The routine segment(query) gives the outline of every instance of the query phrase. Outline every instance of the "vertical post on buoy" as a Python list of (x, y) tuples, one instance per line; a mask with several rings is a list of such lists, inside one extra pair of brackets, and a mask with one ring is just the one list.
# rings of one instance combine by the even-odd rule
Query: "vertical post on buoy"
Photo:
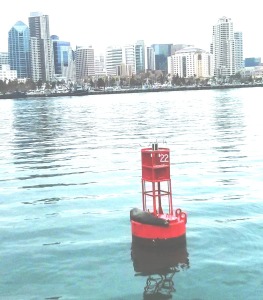
[(158, 143), (153, 143), (152, 146), (152, 150), (154, 151), (158, 150)]
[[(153, 199), (153, 211), (154, 215), (158, 215), (157, 214), (159, 210), (159, 208), (157, 211), (156, 200), (156, 186), (155, 182), (152, 182)], [(157, 151), (158, 149), (158, 143), (153, 143), (152, 145), (152, 149), (153, 151)], [(159, 199), (159, 186), (158, 184), (158, 188), (157, 190), (158, 194), (157, 194)], [(158, 204), (160, 208), (160, 203), (158, 203)]]

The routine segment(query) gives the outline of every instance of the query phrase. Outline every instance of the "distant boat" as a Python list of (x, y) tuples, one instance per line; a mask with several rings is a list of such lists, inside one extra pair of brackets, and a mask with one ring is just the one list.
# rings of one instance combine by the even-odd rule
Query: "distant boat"
[(25, 92), (20, 92), (16, 91), (18, 92), (11, 92), (3, 94), (0, 94), (0, 99), (12, 99), (19, 98), (23, 98), (27, 95), (26, 94)]
[(8, 99), (27, 98), (41, 98), (43, 97), (48, 98), (53, 97), (72, 96), (82, 96), (87, 95), (89, 94), (89, 90), (78, 90), (74, 91), (55, 92), (45, 91), (38, 91), (20, 92), (8, 93), (4, 94), (0, 94), (0, 99)]

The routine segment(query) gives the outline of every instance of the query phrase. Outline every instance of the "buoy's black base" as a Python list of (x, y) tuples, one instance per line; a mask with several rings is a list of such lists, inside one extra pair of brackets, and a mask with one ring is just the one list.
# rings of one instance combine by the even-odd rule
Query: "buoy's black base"
[(148, 239), (137, 237), (133, 235), (132, 236), (132, 243), (139, 246), (150, 247), (156, 248), (161, 247), (171, 247), (175, 248), (179, 247), (186, 246), (186, 236), (185, 234), (181, 236), (176, 238), (162, 239)]
[(159, 274), (165, 274), (171, 272), (171, 268), (176, 268), (175, 271), (177, 272), (181, 269), (189, 268), (189, 261), (187, 249), (186, 245), (181, 244), (180, 246), (174, 247), (170, 247), (166, 246), (162, 247), (154, 247), (150, 248), (133, 243), (131, 245), (131, 258), (133, 262), (134, 271), (139, 275), (146, 276), (144, 275)]

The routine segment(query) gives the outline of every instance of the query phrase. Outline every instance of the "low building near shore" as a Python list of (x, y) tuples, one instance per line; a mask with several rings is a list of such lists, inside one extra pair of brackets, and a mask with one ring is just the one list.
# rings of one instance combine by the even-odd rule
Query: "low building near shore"
[(10, 65), (8, 64), (2, 64), (0, 67), (0, 80), (4, 81), (6, 80), (10, 80), (12, 81), (17, 79), (17, 72), (16, 70), (12, 70), (10, 69)]
[(204, 50), (198, 48), (192, 47), (187, 47), (177, 51), (172, 55), (168, 59), (168, 73), (172, 75), (178, 76), (182, 78), (189, 78), (193, 77), (198, 78), (211, 78), (214, 74), (212, 54)]
[(255, 66), (253, 67), (246, 67), (241, 70), (240, 73), (243, 78), (247, 78), (252, 77), (254, 79), (258, 79), (263, 78), (263, 66)]

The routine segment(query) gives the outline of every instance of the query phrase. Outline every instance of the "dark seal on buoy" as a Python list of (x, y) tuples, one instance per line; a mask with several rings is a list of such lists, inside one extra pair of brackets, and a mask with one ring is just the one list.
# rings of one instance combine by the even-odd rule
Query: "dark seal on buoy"
[(137, 208), (134, 208), (130, 210), (130, 220), (144, 224), (147, 224), (156, 226), (169, 227), (169, 221), (164, 219), (159, 218), (148, 212), (146, 212)]

